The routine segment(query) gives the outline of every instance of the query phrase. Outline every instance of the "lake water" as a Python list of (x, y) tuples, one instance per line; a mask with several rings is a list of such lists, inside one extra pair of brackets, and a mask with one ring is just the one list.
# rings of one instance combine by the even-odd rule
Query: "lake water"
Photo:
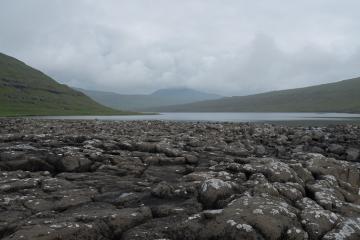
[(140, 115), (118, 116), (57, 116), (35, 117), (42, 119), (60, 119), (83, 120), (118, 120), (122, 121), (127, 120), (156, 120), (179, 121), (199, 121), (244, 122), (277, 122), (275, 121), (286, 122), (290, 121), (299, 122), (307, 121), (336, 122), (356, 122), (360, 123), (360, 114), (334, 113), (263, 113), (257, 112), (259, 113), (161, 113), (157, 115)]

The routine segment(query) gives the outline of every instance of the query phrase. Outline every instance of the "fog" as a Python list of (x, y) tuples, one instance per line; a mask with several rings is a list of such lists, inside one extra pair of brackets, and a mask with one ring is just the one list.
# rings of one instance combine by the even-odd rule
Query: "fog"
[(181, 1), (169, 0), (107, 0), (103, 1), (87, 0), (25, 0), (12, 0), (0, 2), (0, 52), (16, 57), (41, 70), (58, 81), (76, 87), (112, 91), (123, 93), (148, 93), (160, 88), (183, 86), (225, 95), (243, 95), (266, 91), (299, 87), (336, 81), (359, 76), (360, 62), (360, 2), (356, 0), (341, 1), (335, 0), (270, 1), (216, 0), (185, 0)]

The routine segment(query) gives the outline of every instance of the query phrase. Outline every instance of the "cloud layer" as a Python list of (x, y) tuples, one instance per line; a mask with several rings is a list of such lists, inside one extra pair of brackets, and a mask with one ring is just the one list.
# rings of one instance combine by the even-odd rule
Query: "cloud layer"
[(13, 0), (0, 2), (0, 51), (21, 59), (31, 65), (40, 69), (59, 81), (73, 86), (91, 89), (108, 90), (123, 93), (147, 93), (159, 88), (181, 86), (185, 86), (226, 95), (242, 95), (271, 90), (298, 87), (334, 81), (359, 76), (360, 72), (360, 2), (356, 0), (343, 1), (333, 0), (272, 1), (218, 0), (156, 0), (152, 1), (140, 0), (73, 0)]

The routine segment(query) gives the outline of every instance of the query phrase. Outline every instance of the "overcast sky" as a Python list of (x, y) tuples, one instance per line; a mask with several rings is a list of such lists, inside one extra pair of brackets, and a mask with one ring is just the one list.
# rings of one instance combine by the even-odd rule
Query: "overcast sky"
[(73, 86), (91, 89), (108, 90), (123, 93), (148, 93), (159, 88), (182, 86), (228, 95), (241, 95), (277, 89), (283, 89), (329, 82), (360, 76), (360, 0), (296, 0), (292, 1), (274, 0), (113, 0), (0, 0), (0, 52), (16, 57), (41, 70), (58, 81)]

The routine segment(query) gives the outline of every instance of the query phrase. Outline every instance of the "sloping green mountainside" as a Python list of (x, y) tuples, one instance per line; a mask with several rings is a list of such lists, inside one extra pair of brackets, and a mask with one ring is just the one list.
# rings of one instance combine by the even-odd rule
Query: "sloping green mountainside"
[(346, 80), (338, 82), (314, 86), (302, 88), (270, 92), (253, 95), (245, 96), (228, 97), (217, 100), (204, 101), (188, 104), (178, 105), (148, 109), (149, 111), (172, 112), (335, 112), (360, 113), (360, 78), (353, 78), (355, 79)]
[(59, 83), (39, 71), (28, 66), (22, 62), (16, 59), (0, 53), (0, 116), (14, 116), (37, 115), (99, 115), (122, 114), (126, 113), (105, 107), (97, 103), (82, 93), (76, 91), (65, 85)]

